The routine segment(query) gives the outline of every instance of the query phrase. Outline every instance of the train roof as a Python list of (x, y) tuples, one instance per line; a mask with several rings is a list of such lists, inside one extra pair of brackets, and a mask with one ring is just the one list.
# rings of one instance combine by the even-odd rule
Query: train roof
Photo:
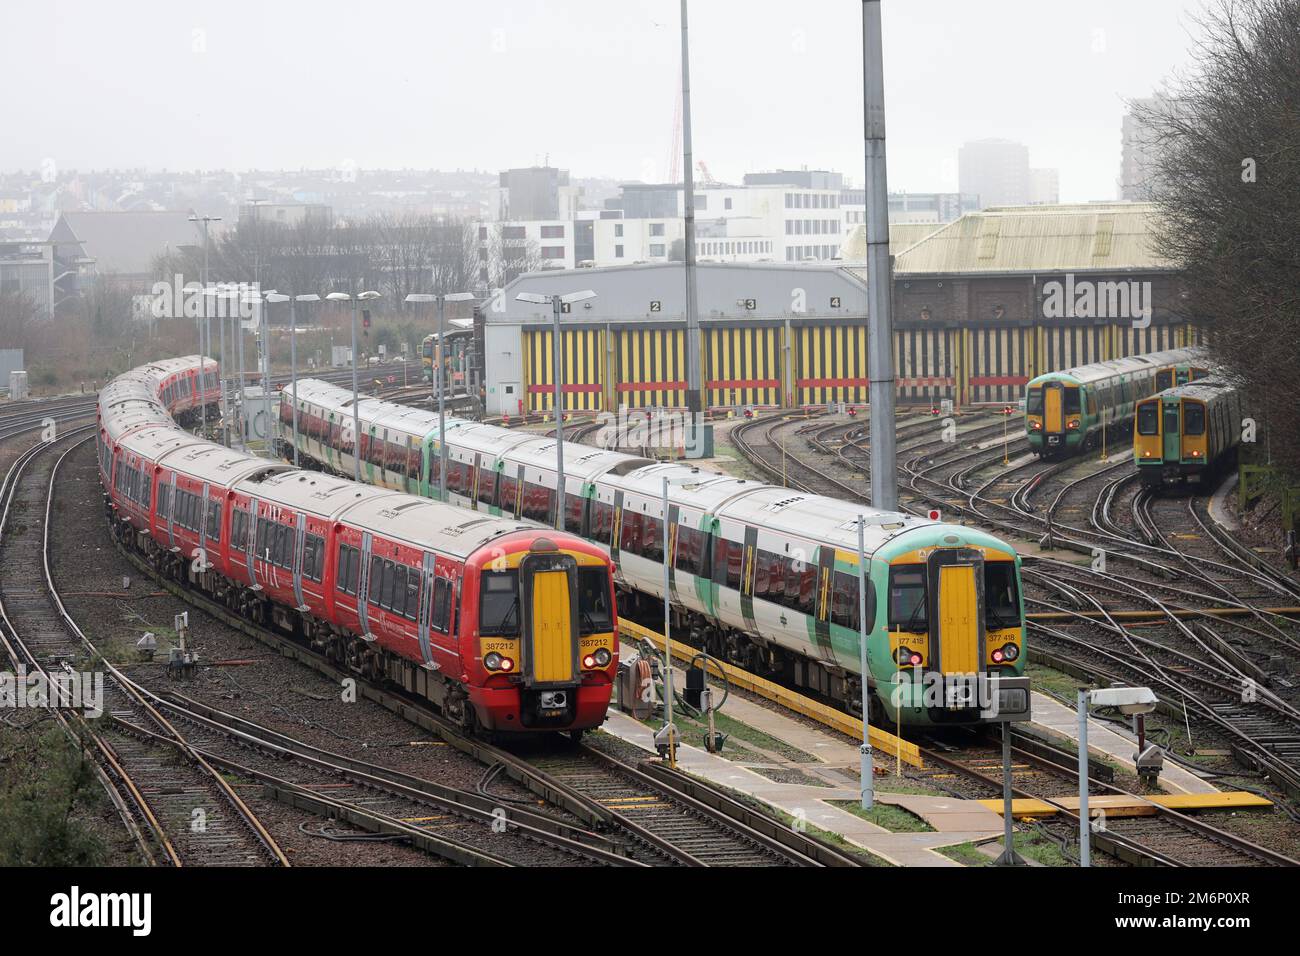
[(1222, 379), (1206, 378), (1189, 383), (1172, 387), (1161, 392), (1155, 397), (1162, 399), (1180, 399), (1189, 398), (1207, 402), (1236, 392), (1236, 386), (1229, 382)]
[(161, 466), (179, 470), (190, 478), (228, 489), (252, 475), (260, 473), (273, 474), (292, 469), (288, 465), (253, 456), (203, 440), (197, 440), (181, 445), (157, 460)]
[(1030, 382), (1030, 386), (1040, 382), (1071, 379), (1085, 385), (1108, 379), (1119, 374), (1129, 374), (1145, 370), (1152, 370), (1201, 360), (1204, 356), (1203, 350), (1198, 347), (1193, 347), (1132, 356), (1099, 362), (1045, 374), (1037, 377)]
[(285, 508), (309, 512), (316, 516), (332, 520), (336, 519), (354, 505), (375, 498), (398, 496), (396, 492), (381, 487), (362, 484), (320, 472), (301, 470), (286, 466), (271, 474), (241, 481), (235, 490)]
[(168, 421), (167, 427), (156, 427), (139, 430), (124, 437), (118, 442), (119, 446), (155, 462), (176, 450), (193, 446), (205, 446), (210, 443), (178, 428)]
[(415, 547), (430, 548), (430, 541), (437, 541), (436, 550), (464, 558), (496, 538), (517, 531), (538, 531), (538, 525), (512, 519), (492, 517), (426, 498), (397, 493), (360, 501), (343, 516), (343, 520), (363, 525), (366, 530)]
[[(651, 460), (582, 444), (565, 441), (563, 448), (566, 483), (570, 480), (592, 481), (598, 478), (614, 479), (654, 464)], [(509, 449), (505, 454), (506, 460), (552, 473), (556, 472), (557, 440), (552, 436), (530, 435), (529, 439)], [(453, 438), (459, 442), (460, 437), (458, 432)]]

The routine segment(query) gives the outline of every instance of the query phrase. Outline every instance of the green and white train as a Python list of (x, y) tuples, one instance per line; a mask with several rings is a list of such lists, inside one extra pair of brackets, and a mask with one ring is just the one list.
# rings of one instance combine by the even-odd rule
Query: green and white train
[[(451, 418), (446, 427), (448, 499), (464, 507), (554, 525), (561, 505), (565, 528), (606, 548), (614, 562), (625, 614), (652, 614), (665, 592), (664, 481), (669, 480), (667, 586), (674, 611), (674, 631), (717, 657), (856, 709), (861, 696), (858, 518), (863, 515), (868, 571), (868, 681), (875, 718), (910, 724), (978, 723), (989, 718), (989, 706), (1027, 711), (1027, 691), (998, 688), (997, 678), (1022, 676), (1025, 662), (1025, 632), (1019, 559), (1013, 547), (977, 529), (872, 509), (738, 478), (579, 444), (564, 447), (565, 488), (557, 496), (556, 441), (551, 437)], [(374, 399), (360, 400), (362, 480), (436, 499), (439, 493), (440, 438), (436, 414)], [(298, 455), (327, 469), (351, 476), (354, 450), (352, 392), (317, 380), (298, 383)], [(292, 444), (293, 399), (287, 390), (280, 396), (279, 435), (284, 449)]]
[(1193, 347), (1100, 362), (1038, 376), (1027, 384), (1025, 414), (1026, 435), (1032, 451), (1045, 458), (1067, 457), (1095, 447), (1113, 436), (1116, 442), (1131, 430), (1136, 403), (1167, 387), (1162, 382), (1188, 378), (1203, 373), (1204, 351)]

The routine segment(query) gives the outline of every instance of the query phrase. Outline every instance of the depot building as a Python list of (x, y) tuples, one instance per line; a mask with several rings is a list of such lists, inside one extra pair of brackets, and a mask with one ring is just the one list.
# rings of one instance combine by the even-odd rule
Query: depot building
[[(890, 232), (894, 262), (894, 360), (899, 399), (902, 404), (928, 404), (950, 398), (959, 404), (1016, 402), (1029, 378), (1055, 369), (1196, 343), (1201, 338), (1176, 267), (1153, 251), (1154, 205), (1139, 202), (988, 209), (926, 231), (913, 224)], [(566, 410), (615, 411), (621, 408), (686, 406), (686, 271), (680, 262), (536, 272), (521, 276), (483, 305), (482, 314), (487, 413), (508, 415), (551, 410), (554, 396), (553, 307), (519, 300), (520, 293), (549, 296), (591, 291), (595, 297), (567, 306), (562, 318), (562, 391)], [(868, 395), (866, 248), (860, 232), (846, 243), (843, 260), (811, 263), (699, 263), (696, 271), (702, 380), (709, 407), (800, 406), (866, 402)]]

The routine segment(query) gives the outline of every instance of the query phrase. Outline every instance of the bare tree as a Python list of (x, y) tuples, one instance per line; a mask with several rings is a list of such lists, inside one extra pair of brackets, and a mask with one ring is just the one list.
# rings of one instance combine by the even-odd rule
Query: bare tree
[(503, 288), (521, 275), (539, 270), (543, 261), (538, 243), (512, 231), (523, 227), (506, 226), (500, 223), (486, 225), (487, 238), (480, 243), (480, 265), (487, 270), (490, 288)]
[(1160, 153), (1152, 183), (1163, 214), (1157, 241), (1160, 252), (1183, 266), (1189, 295), (1218, 361), (1244, 385), (1253, 415), (1267, 424), (1273, 460), (1300, 478), (1300, 415), (1296, 415), (1295, 376), (1300, 364), (1300, 248), (1296, 240), (1296, 223), (1300, 221), (1300, 124), (1296, 122), (1300, 83), (1300, 0), (1222, 0), (1202, 18), (1205, 38), (1196, 50), (1197, 68), (1175, 93), (1178, 109), (1156, 107), (1145, 111)]

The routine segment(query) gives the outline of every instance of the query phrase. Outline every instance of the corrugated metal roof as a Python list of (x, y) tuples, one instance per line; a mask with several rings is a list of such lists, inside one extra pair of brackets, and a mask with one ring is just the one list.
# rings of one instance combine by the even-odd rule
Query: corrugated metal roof
[(1113, 271), (1176, 268), (1175, 264), (1157, 255), (1152, 240), (1157, 211), (1153, 203), (1109, 203), (1012, 207), (995, 207), (963, 216), (897, 254), (895, 273), (965, 273), (1048, 272), (1099, 270)]
[[(932, 222), (930, 223), (890, 223), (889, 230), (890, 252), (895, 256), (944, 227), (944, 223)], [(853, 227), (841, 248), (841, 259), (849, 263), (862, 264), (866, 259), (866, 225), (859, 224)]]

